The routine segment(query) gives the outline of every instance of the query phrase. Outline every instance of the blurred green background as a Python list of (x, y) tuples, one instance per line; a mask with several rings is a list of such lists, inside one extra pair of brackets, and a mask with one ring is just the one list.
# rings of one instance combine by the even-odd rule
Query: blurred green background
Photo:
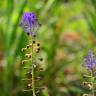
[(0, 0), (0, 96), (32, 96), (31, 92), (26, 93), (22, 92), (22, 87), (23, 83), (22, 79), (23, 69), (21, 64), (22, 56), (21, 48), (24, 47), (27, 43), (27, 39), (28, 39), (26, 35), (19, 26), (20, 20), (23, 13), (24, 12), (35, 12), (39, 20), (39, 21), (42, 25), (39, 30), (37, 38), (41, 43), (42, 49), (41, 54), (44, 59), (44, 61), (42, 65), (44, 67), (44, 71), (42, 73), (43, 77), (41, 81), (40, 81), (45, 88), (46, 89), (39, 91), (41, 92), (36, 95), (39, 96), (82, 96), (82, 95), (85, 91), (82, 86), (82, 69), (83, 57), (91, 47), (96, 53), (95, 49), (96, 43), (96, 0)]

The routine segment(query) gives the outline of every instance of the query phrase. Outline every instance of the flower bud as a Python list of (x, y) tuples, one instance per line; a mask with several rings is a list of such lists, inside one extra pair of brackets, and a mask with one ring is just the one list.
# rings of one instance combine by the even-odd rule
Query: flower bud
[(37, 43), (35, 42), (37, 41), (33, 41), (33, 44)]
[(27, 45), (27, 49), (30, 48), (30, 45)]
[(22, 64), (25, 64), (27, 60), (22, 60)]
[(37, 48), (36, 51), (36, 53), (39, 53), (40, 49), (41, 48)]
[(28, 58), (31, 58), (31, 54), (26, 54), (24, 55)]
[(40, 43), (37, 43), (37, 46), (40, 46)]
[(22, 50), (22, 52), (26, 51), (26, 48), (22, 48), (21, 52)]
[(88, 96), (88, 94), (83, 94), (83, 96)]
[(40, 61), (43, 61), (43, 58), (39, 58)]
[(92, 85), (90, 84), (87, 85), (91, 91), (92, 88)]
[(28, 88), (32, 88), (32, 85), (30, 84), (27, 85)]
[(30, 42), (29, 47), (32, 47), (32, 43), (31, 44)]
[(33, 67), (36, 68), (36, 64), (33, 64)]

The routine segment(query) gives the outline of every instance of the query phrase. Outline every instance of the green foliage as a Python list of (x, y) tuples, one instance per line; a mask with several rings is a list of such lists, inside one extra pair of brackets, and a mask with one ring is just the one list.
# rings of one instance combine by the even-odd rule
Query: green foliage
[[(88, 22), (89, 28), (93, 33), (95, 36), (96, 34), (96, 13), (95, 15), (96, 11), (96, 0), (90, 0), (92, 1), (89, 0), (89, 2), (87, 0), (86, 4), (87, 3), (85, 15), (87, 20), (86, 21)], [(88, 5), (90, 3), (92, 6), (90, 6), (90, 9)]]
[(42, 49), (41, 54), (44, 59), (44, 63), (40, 65), (45, 69), (42, 73), (42, 80), (40, 81), (41, 85), (45, 85), (45, 89), (40, 91), (37, 96), (80, 96), (84, 90), (84, 92), (87, 91), (83, 89), (81, 85), (82, 83), (82, 71), (81, 64), (83, 61), (82, 56), (84, 56), (90, 48), (94, 49), (95, 51), (96, 37), (95, 39), (96, 33), (96, 0), (85, 0), (87, 1), (81, 0), (5, 0), (1, 0), (0, 3), (0, 96), (32, 96), (32, 93), (26, 93), (22, 92), (23, 86), (22, 88), (23, 83), (21, 80), (24, 74), (24, 70), (22, 69), (21, 60), (23, 57), (24, 59), (24, 54), (21, 52), (21, 48), (25, 46), (27, 44), (27, 40), (26, 35), (19, 27), (20, 18), (21, 18), (23, 12), (30, 11), (34, 11), (37, 15), (39, 21), (42, 25), (38, 33), (38, 39), (41, 43), (41, 45)]

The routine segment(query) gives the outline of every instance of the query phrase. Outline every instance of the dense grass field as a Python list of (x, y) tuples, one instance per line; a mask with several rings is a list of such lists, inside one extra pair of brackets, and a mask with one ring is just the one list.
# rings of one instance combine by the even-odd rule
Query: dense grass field
[[(96, 90), (95, 81), (96, 68), (95, 65), (92, 68), (89, 68), (90, 66), (88, 65), (91, 62), (92, 63), (91, 66), (93, 63), (96, 64), (95, 60), (91, 62), (91, 60), (93, 60), (93, 56), (95, 54), (96, 55), (96, 0), (0, 0), (0, 96), (96, 96), (96, 93), (95, 90)], [(39, 23), (41, 26), (38, 28), (38, 31), (36, 35), (36, 39), (34, 39), (34, 37), (28, 36), (28, 34), (26, 34), (26, 30), (24, 28), (20, 27), (20, 23), (22, 21), (22, 17), (26, 12), (33, 12), (36, 15), (36, 20), (38, 20)], [(27, 54), (29, 51), (32, 51), (31, 53), (32, 53), (34, 56), (33, 56), (35, 58), (32, 62), (26, 62), (26, 64), (22, 64), (23, 60), (25, 60), (26, 59), (26, 57), (28, 57), (30, 59), (30, 56)], [(37, 44), (38, 45), (37, 47), (34, 45), (33, 51), (29, 49), (27, 50), (27, 53), (26, 52), (22, 52), (23, 49), (22, 48), (28, 47), (28, 44), (30, 44), (31, 43), (31, 41), (34, 43), (34, 40), (35, 40), (35, 44)], [(38, 44), (38, 42), (40, 43), (40, 52), (38, 56), (35, 54), (34, 49), (36, 47), (37, 48), (39, 46)], [(30, 77), (28, 72), (31, 72), (32, 71), (31, 76), (31, 82), (30, 81), (26, 81), (21, 79), (27, 78), (25, 77), (26, 74), (28, 75), (28, 79)], [(39, 66), (39, 68), (42, 68), (43, 70), (38, 69), (38, 68), (35, 70), (35, 67), (33, 66), (34, 60), (37, 60), (38, 64), (36, 65), (37, 68), (37, 65)], [(90, 76), (91, 72), (89, 72), (91, 70), (93, 73), (91, 77), (84, 77), (84, 74), (83, 73), (86, 73), (87, 75)], [(31, 67), (27, 71), (25, 67)], [(82, 64), (86, 63), (86, 66), (82, 66)], [(87, 69), (87, 71), (86, 71), (86, 66), (90, 69)], [(87, 58), (87, 61), (85, 62), (84, 60)], [(35, 82), (36, 77), (38, 80)], [(35, 89), (35, 93), (36, 95), (33, 94)], [(32, 68), (34, 69), (34, 72), (32, 71)], [(39, 61), (37, 60), (39, 58), (40, 59)], [(26, 56), (26, 53), (28, 56)], [(40, 76), (40, 78), (38, 76)], [(33, 85), (35, 85), (35, 87)], [(37, 85), (38, 87), (36, 87)]]

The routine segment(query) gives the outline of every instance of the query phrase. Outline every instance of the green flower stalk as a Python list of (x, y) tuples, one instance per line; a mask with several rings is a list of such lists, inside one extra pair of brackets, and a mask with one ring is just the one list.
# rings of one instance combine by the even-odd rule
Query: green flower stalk
[[(22, 64), (24, 64), (30, 62), (30, 65), (28, 67), (24, 67), (25, 70), (26, 68), (28, 72), (26, 74), (26, 79), (22, 79), (25, 81), (28, 81), (27, 87), (28, 89), (23, 90), (26, 91), (32, 91), (33, 95), (31, 96), (36, 96), (36, 92), (38, 88), (39, 90), (39, 87), (37, 87), (35, 82), (41, 79), (39, 78), (41, 77), (36, 77), (35, 74), (36, 76), (36, 71), (35, 73), (38, 64), (37, 63), (37, 58), (36, 58), (39, 53), (40, 49), (40, 43), (35, 40), (36, 38), (37, 32), (40, 25), (36, 17), (35, 13), (31, 12), (27, 12), (23, 14), (20, 25), (24, 30), (28, 36), (28, 38), (32, 39), (31, 40), (30, 44), (29, 44), (24, 48), (22, 48), (22, 52), (30, 52), (25, 54), (25, 55), (27, 59), (26, 60), (22, 60)], [(43, 60), (42, 57), (41, 59)], [(39, 57), (38, 59), (40, 59)], [(38, 69), (40, 69), (39, 67)]]
[(95, 91), (96, 93), (96, 86), (95, 88), (96, 82), (96, 62), (93, 51), (90, 49), (88, 52), (88, 53), (84, 60), (83, 66), (82, 66), (84, 70), (83, 71), (83, 76), (84, 80), (83, 84), (84, 88), (89, 92), (83, 94), (83, 96), (96, 96)]

